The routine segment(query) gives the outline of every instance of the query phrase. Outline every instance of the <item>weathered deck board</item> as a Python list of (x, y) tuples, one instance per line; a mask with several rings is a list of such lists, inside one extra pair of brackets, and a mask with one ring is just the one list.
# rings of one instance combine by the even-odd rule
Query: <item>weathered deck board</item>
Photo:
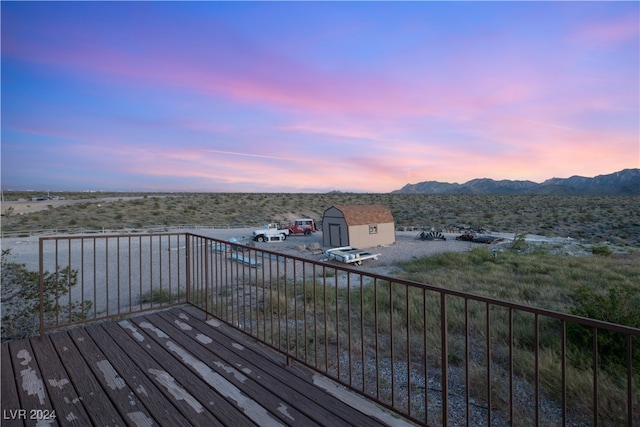
[[(344, 408), (311, 383), (311, 374), (304, 380), (292, 374), (298, 371), (293, 367), (286, 367), (286, 362), (284, 358), (277, 359), (257, 358), (257, 353), (233, 340), (229, 335), (222, 334), (214, 327), (200, 321), (196, 321), (186, 313), (180, 313), (176, 311), (171, 313), (160, 313), (159, 316), (174, 324), (184, 334), (190, 338), (191, 342), (197, 341), (202, 348), (199, 352), (203, 357), (213, 357), (222, 360), (236, 360), (236, 372), (231, 372), (232, 376), (239, 374), (262, 384), (271, 395), (269, 397), (277, 406), (278, 411), (283, 413), (285, 421), (292, 418), (298, 423), (309, 425), (311, 419), (323, 425), (338, 425), (343, 424), (347, 421), (372, 426), (380, 425), (370, 418), (360, 414), (354, 414), (352, 409), (344, 404)], [(332, 405), (321, 405), (328, 396), (334, 406), (331, 411), (326, 409)], [(284, 371), (288, 375), (279, 375)], [(202, 349), (211, 353), (203, 353)]]
[[(218, 380), (211, 385), (222, 384), (231, 391), (233, 386), (242, 391), (242, 395), (235, 395), (239, 405), (245, 405), (246, 411), (253, 411), (256, 416), (252, 417), (254, 422), (258, 423), (262, 420), (269, 419), (274, 415), (282, 422), (295, 421), (301, 425), (311, 425), (315, 424), (312, 420), (287, 405), (275, 394), (277, 388), (281, 388), (283, 384), (264, 384), (264, 381), (256, 381), (247, 376), (247, 371), (242, 372), (236, 361), (235, 367), (224, 360), (234, 360), (232, 359), (222, 359), (214, 353), (210, 352), (199, 343), (196, 337), (192, 338), (184, 334), (181, 330), (157, 315), (148, 318), (159, 328), (170, 335), (172, 341), (178, 345), (177, 350), (181, 355), (183, 350), (200, 360), (207, 360), (208, 367), (198, 366), (190, 366), (195, 370), (206, 376), (218, 376)], [(208, 341), (206, 336), (200, 335), (201, 339)], [(264, 410), (258, 407), (266, 408), (267, 412), (259, 413)], [(163, 341), (162, 338), (154, 337), (159, 341)]]
[[(45, 414), (49, 415), (53, 409), (53, 405), (45, 389), (43, 378), (38, 364), (36, 360), (29, 340), (21, 340), (9, 343), (10, 355), (13, 367), (13, 373), (18, 382), (17, 385), (18, 396), (21, 407), (8, 409), (21, 409), (26, 411), (20, 416), (24, 421), (26, 426), (35, 426), (40, 414)], [(58, 424), (56, 419), (52, 419), (50, 425), (57, 426)], [(39, 409), (43, 412), (34, 412)], [(3, 407), (3, 415), (6, 414)]]
[(4, 414), (5, 407), (9, 410), (18, 410), (20, 406), (16, 384), (15, 377), (13, 373), (13, 366), (8, 345), (2, 345), (0, 359), (2, 362), (2, 374), (0, 378), (1, 385), (0, 394), (2, 400), (3, 418), (1, 425), (8, 427), (16, 427), (24, 425), (23, 421), (17, 417), (12, 417), (11, 414)]
[[(225, 329), (225, 333), (221, 333), (215, 322), (189, 321), (189, 325), (194, 329), (190, 331), (183, 331), (194, 337), (200, 335), (211, 338), (214, 342), (208, 346), (224, 360), (238, 360), (237, 365), (249, 370), (248, 375), (256, 378), (268, 385), (271, 391), (292, 406), (296, 406), (311, 418), (319, 420), (320, 424), (330, 426), (343, 424), (347, 422), (358, 425), (377, 426), (382, 424), (376, 420), (361, 413), (354, 413), (353, 408), (345, 403), (338, 400), (323, 390), (313, 385), (315, 374), (308, 370), (294, 365), (286, 367), (286, 360), (281, 354), (271, 358), (260, 357), (261, 346), (253, 342), (247, 342), (239, 347), (238, 342), (244, 342), (242, 332)], [(186, 318), (198, 318), (200, 313), (192, 310), (183, 312), (176, 310), (169, 312), (163, 312), (158, 315), (171, 321), (184, 323)], [(245, 348), (252, 350), (245, 352)]]
[[(215, 418), (209, 413), (203, 415), (204, 410), (192, 415), (186, 396), (177, 394), (179, 390), (173, 380), (167, 375), (163, 375), (164, 371), (160, 365), (154, 364), (136, 356), (138, 350), (136, 343), (130, 343), (128, 338), (123, 333), (112, 338), (102, 326), (91, 326), (87, 331), (114, 367), (123, 378), (127, 378), (133, 390), (140, 401), (155, 417), (168, 425), (186, 425), (190, 423), (189, 419), (208, 425), (218, 425)], [(161, 384), (154, 383), (147, 375), (155, 375)], [(116, 332), (122, 329), (115, 327)]]
[(119, 412), (125, 418), (132, 420), (139, 420), (149, 425), (153, 425), (152, 421), (154, 417), (151, 412), (142, 403), (133, 391), (134, 386), (130, 382), (125, 380), (122, 373), (118, 372), (92, 339), (84, 328), (77, 328), (70, 331), (69, 335), (86, 361), (92, 373), (101, 384), (102, 388)]
[[(89, 367), (67, 332), (62, 332), (50, 335), (52, 342), (58, 353), (67, 373), (67, 378), (80, 398), (80, 403), (88, 413), (91, 419), (93, 425), (125, 425), (124, 420), (103, 389), (98, 379), (94, 376)], [(56, 414), (58, 419), (66, 419), (70, 414), (64, 413), (56, 406)], [(32, 338), (31, 341), (36, 340), (39, 338)]]
[(48, 336), (44, 339), (31, 341), (32, 347), (39, 364), (41, 371), (42, 378), (46, 378), (45, 386), (52, 401), (58, 402), (60, 412), (67, 415), (64, 420), (64, 425), (81, 426), (91, 425), (90, 417), (80, 402), (80, 398), (73, 387), (69, 387), (69, 381), (66, 377), (65, 369)]
[[(237, 410), (234, 405), (223, 398), (217, 393), (200, 377), (191, 371), (148, 335), (145, 330), (137, 327), (130, 321), (119, 322), (126, 325), (126, 332), (122, 328), (117, 332), (111, 324), (108, 332), (122, 336), (134, 328), (137, 341), (146, 354), (138, 356), (141, 362), (153, 367), (146, 368), (147, 373), (152, 368), (152, 373), (156, 373), (154, 382), (163, 381), (174, 384), (179, 388), (175, 390), (178, 396), (183, 397), (182, 401), (190, 404), (188, 415), (202, 421), (206, 418), (209, 425), (250, 425), (255, 424)], [(145, 317), (137, 320), (144, 322), (148, 322)], [(208, 416), (209, 412), (213, 416)]]
[[(337, 392), (326, 385), (328, 380), (320, 375), (295, 364), (287, 366), (285, 357), (253, 341), (241, 332), (214, 321), (205, 322), (202, 312), (189, 306), (132, 318), (118, 322), (108, 322), (61, 331), (45, 336), (2, 344), (2, 426), (60, 425), (65, 426), (167, 426), (186, 425), (201, 426), (258, 425), (262, 426), (303, 425), (341, 426), (345, 425), (374, 426), (406, 423), (359, 396), (345, 397), (346, 391)], [(55, 419), (41, 419), (55, 410)]]

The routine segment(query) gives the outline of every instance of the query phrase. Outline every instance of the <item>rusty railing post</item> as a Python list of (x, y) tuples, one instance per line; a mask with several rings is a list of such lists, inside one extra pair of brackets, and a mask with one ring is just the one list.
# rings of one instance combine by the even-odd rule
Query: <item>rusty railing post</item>
[(39, 311), (40, 333), (40, 337), (43, 338), (44, 336), (44, 331), (45, 327), (44, 322), (44, 271), (43, 238), (39, 238), (39, 296), (40, 302)]
[(441, 291), (441, 308), (440, 312), (441, 332), (441, 370), (442, 406), (441, 404), (442, 412), (442, 425), (446, 427), (448, 424), (448, 348), (448, 328), (447, 315), (446, 298), (447, 294)]
[(185, 269), (186, 291), (186, 302), (192, 304), (191, 297), (191, 282), (190, 259), (190, 234), (186, 233), (184, 234), (185, 240)]

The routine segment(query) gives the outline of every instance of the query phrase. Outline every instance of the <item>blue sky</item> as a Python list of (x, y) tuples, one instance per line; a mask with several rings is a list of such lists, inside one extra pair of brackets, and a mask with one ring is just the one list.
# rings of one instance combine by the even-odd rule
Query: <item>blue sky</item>
[(173, 2), (2, 2), (2, 189), (156, 191), (391, 191), (409, 183), (431, 180), (461, 183), (474, 178), (543, 180), (551, 177), (592, 176), (640, 166), (639, 4), (634, 2)]

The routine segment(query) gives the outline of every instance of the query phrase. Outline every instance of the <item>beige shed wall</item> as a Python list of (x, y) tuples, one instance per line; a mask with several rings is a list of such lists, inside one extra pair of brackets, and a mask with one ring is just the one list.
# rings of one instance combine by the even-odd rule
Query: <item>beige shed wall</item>
[(395, 243), (395, 228), (393, 223), (384, 223), (382, 224), (377, 224), (378, 228), (378, 232), (374, 234), (369, 234), (369, 224), (364, 225), (352, 226), (349, 227), (349, 244), (354, 247), (361, 249), (374, 247), (382, 245), (387, 245)]

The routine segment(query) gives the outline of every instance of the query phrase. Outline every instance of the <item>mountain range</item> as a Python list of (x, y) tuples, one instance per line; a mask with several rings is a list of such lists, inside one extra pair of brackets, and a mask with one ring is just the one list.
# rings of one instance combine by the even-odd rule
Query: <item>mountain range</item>
[(640, 169), (625, 169), (614, 173), (592, 177), (573, 176), (568, 178), (551, 178), (541, 183), (525, 180), (496, 180), (485, 178), (471, 180), (463, 184), (432, 181), (426, 181), (414, 184), (409, 184), (391, 193), (420, 194), (491, 194), (495, 195), (508, 194), (564, 195), (640, 195)]

